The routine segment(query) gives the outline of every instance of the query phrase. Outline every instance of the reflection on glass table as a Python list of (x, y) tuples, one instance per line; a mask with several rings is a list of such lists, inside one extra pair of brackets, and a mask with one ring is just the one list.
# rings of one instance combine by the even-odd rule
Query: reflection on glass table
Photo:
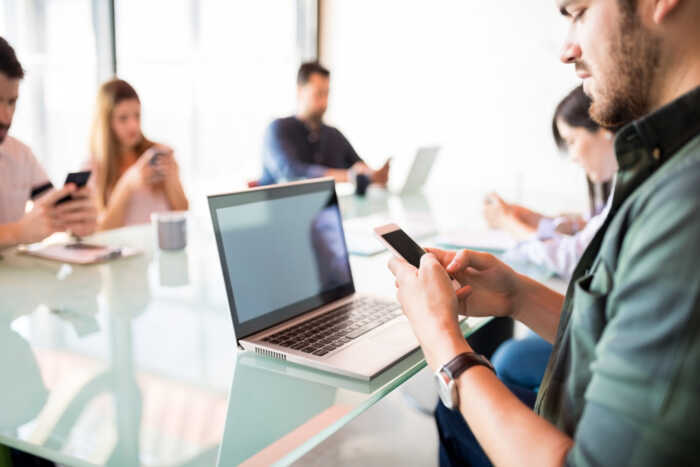
[[(233, 380), (231, 384), (224, 436), (219, 451), (218, 466), (238, 465), (243, 462), (247, 465), (287, 465), (298, 459), (355, 417), (363, 412), (426, 366), (422, 352), (419, 348), (370, 381), (364, 381), (318, 370), (288, 362), (266, 358), (249, 352), (242, 352), (237, 355)], [(489, 319), (462, 321), (462, 326), (465, 336), (471, 334)]]
[[(97, 235), (89, 241), (140, 248), (144, 255), (92, 266), (68, 266), (4, 251), (0, 266), (0, 369), (7, 384), (1, 389), (0, 443), (67, 465), (215, 465), (220, 451), (225, 466), (229, 459), (246, 460), (261, 452), (284, 464), (299, 457), (396, 388), (425, 365), (418, 350), (368, 383), (241, 353), (237, 356), (230, 314), (211, 225), (202, 217), (188, 223), (188, 245), (185, 251), (167, 254), (156, 250), (151, 226), (131, 227)], [(395, 292), (384, 254), (371, 258), (350, 258), (357, 289), (391, 299)], [(271, 381), (264, 386), (259, 379)]]

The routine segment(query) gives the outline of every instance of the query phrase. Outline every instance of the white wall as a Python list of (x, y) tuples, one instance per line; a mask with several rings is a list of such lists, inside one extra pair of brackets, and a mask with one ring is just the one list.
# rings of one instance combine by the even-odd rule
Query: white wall
[(557, 57), (567, 28), (552, 1), (380, 0), (321, 0), (321, 60), (331, 68), (331, 92), (328, 120), (343, 131), (361, 155), (372, 164), (379, 164), (387, 154), (403, 160), (419, 144), (437, 142), (443, 146), (442, 157), (429, 183), (428, 190), (479, 191), (498, 190), (511, 199), (533, 204), (547, 211), (587, 209), (584, 173), (557, 153), (551, 134), (551, 117), (557, 102), (578, 83), (572, 69), (560, 63)]

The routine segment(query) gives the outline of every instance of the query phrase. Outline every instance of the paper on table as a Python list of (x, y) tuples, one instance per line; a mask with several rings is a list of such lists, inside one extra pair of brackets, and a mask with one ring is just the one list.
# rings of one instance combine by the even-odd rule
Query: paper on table
[(500, 230), (491, 229), (483, 228), (485, 229), (462, 230), (447, 232), (440, 235), (435, 239), (435, 243), (445, 247), (481, 250), (500, 253), (508, 250), (514, 247), (517, 243), (508, 233)]
[(94, 264), (103, 262), (118, 258), (132, 256), (142, 253), (138, 250), (127, 247), (115, 247), (96, 245), (96, 248), (72, 248), (68, 246), (71, 244), (59, 243), (46, 245), (40, 244), (22, 247), (17, 251), (20, 253), (59, 262), (82, 265)]

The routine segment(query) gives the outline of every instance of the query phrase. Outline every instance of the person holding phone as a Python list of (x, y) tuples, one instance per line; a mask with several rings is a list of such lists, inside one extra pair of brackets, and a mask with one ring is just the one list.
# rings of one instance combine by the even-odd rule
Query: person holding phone
[(150, 213), (174, 210), (187, 210), (189, 205), (180, 180), (179, 168), (171, 148), (148, 140), (143, 134), (141, 126), (141, 104), (138, 95), (132, 86), (124, 80), (114, 79), (103, 84), (99, 89), (90, 142), (91, 157), (86, 166), (94, 172), (90, 182), (95, 186), (99, 211), (99, 228), (103, 230), (150, 222)]
[[(592, 120), (588, 114), (592, 101), (585, 93), (582, 86), (578, 86), (565, 97), (556, 108), (552, 122), (553, 137), (558, 148), (570, 156), (572, 161), (580, 165), (586, 173), (591, 208), (590, 215), (586, 218), (580, 215), (565, 214), (557, 217), (550, 217), (513, 203), (508, 203), (495, 193), (488, 194), (484, 202), (483, 208), (485, 218), (490, 227), (508, 231), (515, 239), (528, 241), (528, 245), (522, 249), (526, 258), (551, 270), (564, 278), (568, 278), (572, 272), (578, 258), (605, 218), (613, 185), (612, 181), (618, 169), (618, 163), (615, 157), (613, 142), (614, 133)], [(579, 241), (571, 240), (578, 235)]]
[[(434, 374), (442, 403), (435, 409), (440, 442), (440, 465), (559, 466), (618, 466), (697, 465), (700, 458), (700, 432), (695, 414), (700, 413), (700, 276), (697, 259), (700, 252), (700, 50), (700, 1), (556, 0), (556, 6), (569, 23), (560, 59), (574, 68), (592, 102), (589, 116), (603, 127), (618, 128), (614, 146), (619, 168), (609, 214), (580, 259), (564, 296), (511, 269), (492, 255), (480, 252), (428, 250), (417, 268), (400, 259), (392, 259), (389, 266), (397, 280), (397, 296)], [(463, 339), (456, 315), (507, 316), (520, 320), (554, 347), (539, 391), (534, 392), (505, 385)], [(463, 288), (454, 292), (448, 274), (457, 278)]]
[[(21, 244), (38, 242), (56, 232), (68, 231), (78, 236), (87, 236), (95, 231), (97, 213), (93, 191), (90, 187), (79, 188), (72, 182), (59, 189), (54, 189), (42, 167), (34, 156), (30, 148), (8, 134), (13, 118), (19, 95), (19, 84), (24, 76), (24, 71), (13, 49), (7, 41), (0, 37), (0, 248)], [(27, 201), (34, 201), (32, 208), (27, 212)], [(55, 204), (66, 196), (70, 197), (64, 203)]]
[(379, 170), (372, 170), (358, 155), (350, 143), (339, 130), (324, 123), (323, 118), (327, 108), (330, 80), (330, 72), (317, 62), (307, 62), (300, 66), (297, 76), (297, 92), (298, 110), (296, 115), (275, 120), (270, 125), (265, 133), (263, 155), (263, 174), (259, 184), (265, 185), (309, 178), (331, 176), (338, 182), (351, 182), (356, 185), (358, 194), (363, 194), (368, 184), (387, 185), (390, 167), (389, 159)]

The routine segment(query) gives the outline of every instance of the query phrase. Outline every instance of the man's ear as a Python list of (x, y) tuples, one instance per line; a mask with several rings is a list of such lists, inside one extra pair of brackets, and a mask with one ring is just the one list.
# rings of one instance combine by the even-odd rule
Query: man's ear
[(664, 22), (670, 14), (672, 14), (679, 6), (682, 2), (682, 0), (654, 0), (653, 5), (653, 20), (656, 25), (660, 24)]

